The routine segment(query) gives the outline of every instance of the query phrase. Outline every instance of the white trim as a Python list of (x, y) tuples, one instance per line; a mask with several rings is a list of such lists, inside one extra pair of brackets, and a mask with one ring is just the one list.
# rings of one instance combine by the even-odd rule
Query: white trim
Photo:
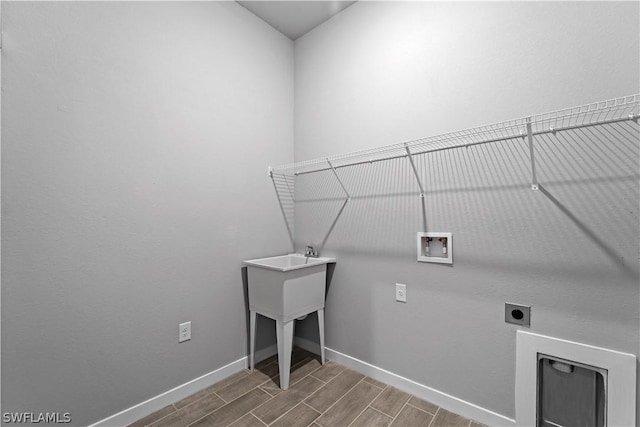
[[(484, 424), (492, 426), (515, 426), (515, 420), (487, 409), (403, 377), (332, 349), (325, 347), (327, 358), (341, 364), (362, 374), (383, 382), (422, 399), (433, 403), (445, 409)], [(319, 344), (296, 337), (296, 345), (313, 352), (319, 350)]]
[[(99, 421), (89, 427), (123, 426), (128, 425), (148, 415), (220, 381), (246, 368), (249, 358), (245, 356), (218, 369), (176, 387), (161, 394)], [(262, 350), (263, 354), (267, 353), (269, 348)]]
[(636, 426), (636, 359), (635, 355), (537, 334), (520, 330), (517, 333), (516, 362), (516, 418), (518, 426), (529, 426), (536, 425), (536, 400), (538, 353), (556, 357), (607, 370), (607, 415), (606, 426)]

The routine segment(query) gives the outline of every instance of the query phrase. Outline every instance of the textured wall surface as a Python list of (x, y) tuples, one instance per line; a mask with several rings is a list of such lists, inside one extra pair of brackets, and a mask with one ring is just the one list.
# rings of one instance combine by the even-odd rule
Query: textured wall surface
[[(293, 43), (234, 2), (3, 2), (2, 97), (2, 409), (6, 412), (71, 412), (72, 425), (88, 425), (246, 356), (246, 312), (239, 261), (291, 250), (273, 188), (266, 175), (266, 165), (293, 161)], [(178, 323), (191, 320), (193, 340), (178, 345)]]
[[(424, 218), (413, 171), (406, 159), (338, 170), (353, 197), (327, 238), (327, 234), (341, 207), (343, 194), (331, 172), (300, 176), (296, 180), (296, 248), (326, 239), (323, 255), (336, 256), (338, 261), (328, 295), (326, 314), (326, 346), (508, 417), (514, 417), (516, 327), (504, 323), (505, 301), (533, 305), (531, 331), (637, 354), (639, 350), (639, 246), (638, 124), (630, 122), (536, 138), (540, 191), (531, 192), (528, 148), (522, 140), (441, 152), (415, 158), (426, 193)], [(639, 92), (638, 3), (484, 3), (360, 2), (296, 41), (296, 161), (390, 144)], [(454, 262), (452, 266), (416, 263), (416, 232), (423, 230), (425, 219), (428, 231), (453, 232)], [(298, 335), (317, 340), (312, 316), (298, 327)], [(394, 283), (407, 284), (407, 304), (395, 303)]]

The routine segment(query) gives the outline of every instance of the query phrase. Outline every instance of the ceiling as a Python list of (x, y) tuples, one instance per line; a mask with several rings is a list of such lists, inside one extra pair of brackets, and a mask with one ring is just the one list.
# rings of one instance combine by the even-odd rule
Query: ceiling
[(236, 1), (241, 5), (256, 15), (292, 40), (296, 39), (332, 17), (344, 9), (356, 2), (354, 1)]

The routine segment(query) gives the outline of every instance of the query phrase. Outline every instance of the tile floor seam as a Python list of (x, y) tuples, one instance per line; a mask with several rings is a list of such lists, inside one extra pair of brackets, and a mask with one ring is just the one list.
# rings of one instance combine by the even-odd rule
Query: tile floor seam
[(320, 412), (314, 408), (304, 402), (304, 400), (300, 403), (306, 406), (313, 411), (317, 413), (319, 415), (306, 426), (309, 427), (313, 425), (315, 422), (317, 425), (316, 420), (324, 414)]
[[(363, 381), (364, 377), (362, 379), (357, 382), (348, 390), (337, 400), (332, 404), (323, 412), (320, 414), (323, 415), (326, 413), (340, 401), (350, 392), (361, 382)], [(323, 388), (321, 387), (320, 389), (316, 390), (316, 392), (317, 392)], [(320, 423), (317, 424), (321, 425)]]
[[(347, 427), (350, 427), (366, 410), (384, 391), (389, 386), (382, 388), (378, 394), (374, 397), (371, 400), (359, 414), (351, 421)], [(372, 387), (381, 388), (376, 386), (365, 381), (364, 382), (364, 378), (360, 381), (365, 383), (372, 386)]]
[(172, 406), (174, 409), (174, 411), (169, 413), (162, 417), (155, 420), (150, 423), (144, 425), (146, 426), (143, 427), (148, 427), (153, 425), (153, 424), (158, 422), (179, 411), (179, 409), (176, 409), (175, 405), (173, 404), (167, 406)]
[[(390, 384), (386, 384), (381, 381), (375, 380), (374, 378), (367, 376), (364, 377), (363, 381), (380, 388), (386, 389), (389, 385)], [(380, 385), (379, 385), (377, 384), (383, 384), (382, 388)]]
[(401, 408), (398, 412), (392, 419), (391, 423), (388, 425), (391, 426), (395, 422), (397, 418), (402, 412), (408, 404), (409, 399)]
[(321, 383), (327, 384), (327, 381), (325, 381), (313, 375), (313, 373), (309, 374), (310, 377), (311, 375), (314, 379), (318, 379), (316, 380), (323, 382)]
[(229, 404), (218, 394), (216, 393), (218, 392), (214, 392), (211, 394), (214, 394), (224, 402), (226, 403), (224, 404)]
[[(279, 419), (281, 418), (292, 410), (298, 405), (296, 404), (279, 416), (274, 420), (270, 423), (265, 425), (269, 425), (274, 423)], [(260, 420), (261, 421), (263, 420), (258, 417)], [(266, 403), (270, 401), (265, 402)], [(303, 377), (304, 378), (307, 376)], [(263, 422), (264, 424), (264, 421)]]
[[(264, 425), (270, 425), (274, 423), (291, 411), (298, 406), (299, 403), (293, 406), (270, 423)], [(257, 418), (264, 423), (258, 416)]]
[[(281, 393), (281, 392), (276, 393), (278, 394), (273, 395), (266, 390), (265, 390), (261, 387), (263, 386), (274, 379), (279, 377), (279, 375), (275, 375), (277, 376), (268, 379), (256, 386), (256, 388), (260, 388), (260, 389), (268, 394), (273, 397), (275, 397)], [(301, 380), (297, 380), (296, 382), (290, 383), (289, 388)]]
[[(316, 371), (322, 367), (322, 364), (318, 369), (304, 376), (295, 383), (297, 383), (308, 377), (311, 377), (316, 380), (317, 380), (324, 384), (312, 393), (305, 397), (298, 403), (277, 418), (269, 424), (265, 424), (266, 426), (270, 425), (274, 423), (281, 418), (298, 406), (298, 405), (303, 404), (318, 414), (318, 415), (309, 425), (313, 424), (317, 418), (318, 418), (323, 414), (321, 413), (304, 402), (305, 399), (310, 396), (325, 385), (326, 385), (326, 382), (319, 379), (311, 374)], [(260, 421), (264, 423), (260, 418), (256, 416)]]
[[(255, 388), (258, 389), (262, 391), (267, 394), (268, 397), (269, 395), (269, 399), (262, 403), (261, 403), (254, 408), (249, 412), (252, 412), (256, 409), (268, 403), (273, 401), (278, 395), (273, 396), (269, 393), (263, 390), (258, 386)], [(254, 416), (264, 424), (267, 425), (262, 419), (254, 414)]]
[(435, 420), (437, 415), (440, 410), (440, 406), (438, 406), (437, 410), (436, 408), (436, 413), (434, 414), (433, 415), (432, 419), (427, 427), (431, 427)]
[[(312, 373), (309, 373), (299, 379), (293, 382), (290, 382), (290, 387), (296, 384), (311, 374)], [(310, 358), (308, 359), (312, 360), (314, 359)]]
[[(395, 416), (387, 413), (381, 410), (377, 410), (386, 416), (393, 418), (399, 414), (409, 402), (413, 396), (414, 395), (404, 392), (404, 393), (408, 394), (409, 397), (407, 399), (402, 405), (400, 409), (396, 415)], [(390, 385), (386, 385), (383, 390), (383, 391), (390, 387), (394, 388)], [(372, 405), (372, 409), (377, 409), (373, 407)], [(375, 400), (371, 402), (372, 404)], [(425, 411), (423, 411), (427, 413), (429, 412)], [(413, 405), (409, 405), (412, 406), (413, 408)], [(418, 409), (420, 408), (415, 408)]]
[[(267, 389), (263, 388), (264, 385), (273, 380), (276, 378), (279, 378), (279, 374), (277, 374), (272, 377), (270, 377), (262, 383), (258, 384), (255, 388), (257, 388), (264, 392), (273, 398), (282, 393), (280, 392), (279, 392), (275, 394), (270, 393)], [(306, 377), (306, 374), (305, 376), (296, 381), (292, 383), (290, 383), (290, 386), (292, 386), (300, 381)]]
[[(347, 369), (346, 367), (341, 367), (344, 369), (342, 369), (333, 377), (331, 379), (335, 378)], [(313, 376), (313, 373), (317, 372), (320, 369), (327, 364), (328, 361), (325, 361), (325, 365), (322, 365), (317, 369), (311, 373), (309, 374)], [(327, 383), (331, 381), (332, 380), (325, 381), (315, 376), (313, 377), (325, 383)]]
[[(365, 381), (366, 377), (362, 379), (362, 383), (363, 382), (367, 384), (377, 388), (381, 390), (382, 393), (385, 390), (390, 386), (388, 385), (383, 386), (385, 387), (381, 387), (375, 384), (373, 384), (369, 382)], [(376, 399), (378, 397), (377, 395)]]
[[(420, 408), (415, 405), (411, 404), (410, 401), (412, 399), (408, 399), (410, 400), (405, 404), (407, 405), (412, 407), (412, 408), (420, 410), (429, 414), (435, 417), (435, 413), (430, 412), (424, 409)], [(436, 411), (434, 412), (437, 412), (437, 408)]]
[[(400, 413), (401, 409), (407, 406), (408, 405), (414, 407), (408, 403), (410, 402), (410, 401), (413, 396), (412, 394), (409, 394), (409, 396), (407, 400), (404, 403), (402, 407), (398, 412), (396, 415), (398, 415)], [(426, 411), (422, 411), (427, 413), (429, 413)], [(386, 414), (390, 416), (392, 415)], [(418, 409), (420, 408), (415, 408)]]
[(269, 395), (269, 396), (273, 397), (277, 396), (277, 394), (273, 394), (271, 393), (267, 390), (263, 388), (262, 389), (262, 385), (259, 385), (258, 388)]
[[(314, 375), (312, 375), (321, 369), (325, 366), (326, 366), (327, 362), (326, 360), (325, 363), (325, 364), (320, 366), (320, 367), (315, 370), (309, 374), (308, 375), (312, 376), (320, 381), (321, 381), (326, 384), (329, 381), (321, 380), (323, 379), (317, 377)], [(338, 375), (343, 371), (340, 371), (336, 376)], [(333, 377), (335, 378), (335, 376)]]
[[(375, 411), (384, 416), (391, 419), (391, 420), (387, 426), (388, 427), (392, 425), (395, 420), (395, 417), (393, 417), (371, 406), (367, 407), (371, 409), (374, 411)], [(397, 417), (404, 407), (405, 406), (403, 406), (396, 416)]]
[[(211, 395), (216, 393), (213, 391), (209, 393), (198, 398), (193, 401), (186, 404), (179, 408), (174, 405), (177, 403), (185, 399), (182, 399), (177, 401), (172, 404), (176, 411), (180, 411), (180, 410), (189, 406), (201, 400), (211, 396)], [(226, 401), (216, 394), (216, 398), (217, 397), (222, 400), (226, 405)]]
[[(261, 383), (255, 388), (260, 388), (268, 394), (274, 397), (278, 395), (272, 395), (267, 391), (261, 388), (264, 384), (278, 377), (279, 377), (279, 372), (275, 375), (266, 380), (262, 383)], [(314, 358), (310, 356), (311, 357), (307, 357), (294, 365), (290, 367), (290, 375), (292, 370), (297, 366), (302, 365), (304, 361), (305, 362), (309, 360), (313, 360)], [(310, 373), (295, 381), (289, 384), (290, 387), (297, 383), (303, 379), (307, 376), (311, 374), (312, 373)]]
[[(322, 413), (309, 405), (303, 401), (301, 403), (305, 405), (306, 406), (319, 414), (319, 416), (323, 415), (323, 413)], [(313, 423), (312, 421), (311, 425)], [(314, 421), (315, 423), (315, 420)]]
[[(230, 402), (227, 402), (214, 392), (210, 394), (216, 394), (216, 396), (222, 400), (225, 404), (217, 408), (212, 411), (207, 413), (203, 416), (186, 425), (185, 427), (188, 427), (205, 418), (217, 411), (227, 406)], [(234, 422), (236, 421), (238, 420), (234, 420)], [(194, 403), (196, 402), (191, 402)]]
[(207, 417), (210, 414), (208, 414), (201, 417), (186, 425), (183, 427), (187, 427), (191, 426), (197, 422), (198, 422), (203, 419)]
[[(235, 399), (230, 402), (226, 403), (210, 412), (207, 413), (203, 416), (186, 425), (185, 427), (188, 427), (205, 418), (219, 410), (226, 407), (231, 402), (235, 401)], [(243, 396), (258, 387), (254, 387), (256, 388), (250, 390), (246, 393), (238, 397), (239, 398)], [(242, 416), (236, 419), (231, 423), (229, 425), (235, 422), (241, 418), (242, 418)], [(227, 402), (223, 399), (222, 398), (223, 402)], [(215, 394), (215, 391), (214, 393), (211, 394)]]
[[(300, 403), (304, 403), (302, 402), (313, 393), (312, 393), (307, 396), (306, 396), (297, 404), (295, 405), (284, 413), (282, 414), (269, 424), (264, 423), (264, 421), (254, 414), (262, 423), (268, 426), (269, 425), (274, 423), (296, 407)], [(322, 381), (314, 377), (309, 373), (290, 385), (291, 386), (295, 385), (296, 384), (306, 378), (310, 376), (315, 379), (321, 381), (322, 383)], [(258, 406), (261, 406), (267, 403), (272, 400), (276, 397), (282, 393), (279, 393), (274, 396), (264, 390), (259, 386), (257, 387), (266, 392), (269, 395), (273, 397), (262, 404)], [(305, 404), (307, 406), (308, 406), (316, 412), (318, 412), (318, 411)], [(314, 358), (306, 358), (305, 360), (309, 359), (311, 360)], [(323, 382), (324, 383), (318, 390), (323, 387), (325, 383)]]
[[(250, 413), (249, 414), (253, 415), (259, 422), (265, 426), (267, 426), (269, 425), (264, 422), (257, 416), (253, 413), (253, 410), (252, 410), (248, 412)], [(230, 423), (229, 425), (231, 425)]]
[[(244, 393), (236, 398), (229, 401), (228, 401), (221, 396), (215, 392), (211, 393), (214, 394), (224, 402), (225, 404), (226, 405), (230, 403), (234, 400), (243, 395), (247, 393)], [(248, 391), (246, 392), (248, 392), (252, 390), (252, 389)], [(200, 400), (199, 398), (198, 400)]]
[[(367, 407), (389, 418), (393, 419), (396, 418), (379, 410), (371, 406), (369, 406)], [(404, 408), (404, 406), (400, 409)]]
[[(265, 390), (262, 389), (262, 385), (263, 386), (277, 377), (278, 377), (277, 375), (276, 377), (270, 378), (264, 381), (264, 382), (257, 385), (256, 388), (259, 388), (264, 391), (268, 393), (267, 394), (271, 395), (271, 393), (269, 393)], [(277, 396), (277, 393), (276, 395), (272, 395), (273, 397)], [(278, 394), (280, 394), (279, 392)], [(275, 384), (275, 381), (274, 382)]]
[(307, 375), (323, 383), (320, 387), (301, 400), (299, 404), (302, 404), (306, 406), (313, 411), (319, 414), (318, 415), (307, 427), (310, 426), (315, 423), (317, 419), (321, 417), (324, 413), (317, 410), (306, 403), (305, 400), (317, 392), (325, 386), (329, 382), (326, 382), (312, 375), (315, 372), (319, 369), (324, 365), (321, 366), (321, 367), (312, 372)]
[(319, 388), (312, 393), (307, 396), (303, 399), (303, 403), (304, 403), (311, 408), (318, 412), (322, 415), (325, 412), (321, 412), (314, 408), (305, 402), (309, 399), (309, 398), (319, 392), (326, 386), (330, 383), (328, 382), (324, 384)]
[[(223, 398), (222, 400), (226, 403), (203, 416), (184, 427), (188, 427), (199, 421), (226, 407), (233, 402), (238, 399), (242, 397), (256, 389), (259, 389), (259, 386), (256, 386), (245, 393), (230, 401), (231, 402), (226, 402)], [(264, 402), (264, 404), (275, 398), (261, 389), (260, 390), (267, 394), (271, 398)], [(232, 421), (229, 425), (237, 421), (244, 416), (244, 415)], [(221, 397), (216, 394), (216, 396)]]

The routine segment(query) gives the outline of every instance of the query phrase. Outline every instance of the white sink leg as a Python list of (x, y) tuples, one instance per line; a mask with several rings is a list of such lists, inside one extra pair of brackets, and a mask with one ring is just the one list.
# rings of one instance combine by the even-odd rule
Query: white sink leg
[(318, 323), (319, 329), (319, 336), (321, 355), (321, 364), (324, 365), (325, 361), (325, 357), (324, 334), (324, 309), (319, 309), (317, 312)]
[(255, 343), (256, 321), (257, 313), (250, 310), (250, 370), (253, 371), (255, 366)]
[(276, 321), (277, 343), (278, 351), (280, 386), (282, 390), (288, 389), (289, 381), (291, 359), (293, 335), (294, 319), (288, 322)]

